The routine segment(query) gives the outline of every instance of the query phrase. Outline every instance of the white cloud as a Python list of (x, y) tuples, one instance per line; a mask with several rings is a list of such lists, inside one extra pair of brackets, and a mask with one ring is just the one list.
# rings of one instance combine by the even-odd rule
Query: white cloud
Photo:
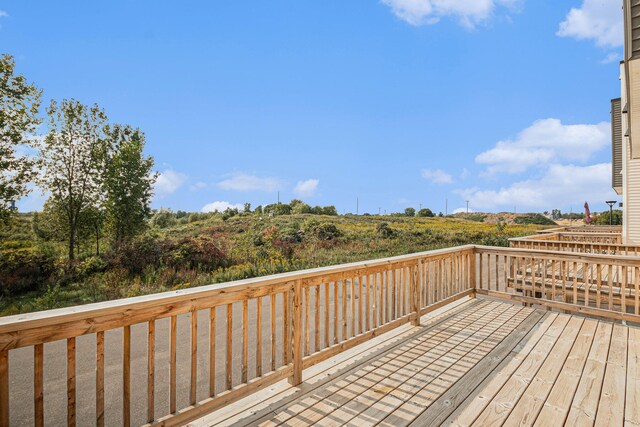
[(453, 182), (453, 179), (451, 175), (440, 169), (433, 170), (429, 169), (423, 169), (421, 172), (421, 176), (435, 184), (448, 184)]
[(227, 208), (233, 209), (244, 210), (244, 204), (233, 204), (227, 201), (216, 201), (207, 204), (200, 210), (205, 213), (212, 212), (224, 212)]
[(316, 191), (319, 184), (319, 179), (309, 179), (304, 181), (299, 181), (296, 185), (293, 191), (296, 195), (305, 197), (309, 197), (314, 195)]
[(270, 177), (259, 177), (240, 172), (232, 174), (230, 178), (224, 180), (218, 183), (219, 188), (226, 190), (243, 191), (259, 191), (272, 192), (280, 190), (282, 186), (280, 180)]
[(597, 46), (606, 47), (619, 47), (623, 45), (623, 18), (620, 0), (584, 0), (581, 7), (571, 9), (562, 23), (561, 21), (557, 35), (563, 37), (571, 37), (581, 40), (594, 40)]
[(466, 207), (456, 208), (452, 213), (454, 214), (461, 213), (471, 213), (475, 212), (473, 210), (469, 208), (468, 211)]
[(188, 178), (187, 175), (184, 174), (171, 169), (167, 169), (159, 174), (156, 182), (154, 187), (155, 191), (158, 195), (167, 195), (172, 194), (178, 190), (185, 183)]
[(501, 208), (512, 209), (515, 205), (519, 211), (528, 210), (547, 210), (553, 208), (566, 208), (570, 206), (580, 206), (586, 201), (596, 204), (611, 198), (614, 194), (610, 184), (611, 176), (611, 163), (601, 163), (587, 166), (552, 164), (541, 178), (523, 180), (501, 188), (497, 190), (484, 190), (473, 188), (457, 191), (461, 196), (470, 201), (470, 205), (477, 209), (495, 210)]
[(499, 141), (494, 148), (479, 154), (475, 159), (477, 163), (488, 165), (486, 173), (493, 174), (497, 172), (520, 173), (525, 171), (532, 167), (545, 167), (549, 164), (562, 161), (585, 162), (589, 160), (593, 154), (609, 144), (610, 134), (610, 123), (604, 122), (594, 125), (563, 125), (559, 119), (543, 119), (535, 122), (529, 127), (519, 133), (516, 139)]
[(2, 10), (0, 10), (0, 18), (4, 17), (8, 17), (9, 16), (8, 13)]
[(195, 191), (203, 189), (207, 187), (207, 185), (205, 182), (199, 181), (194, 184), (190, 186), (190, 191)]
[(451, 16), (457, 18), (461, 25), (467, 28), (472, 29), (477, 24), (490, 18), (498, 6), (504, 6), (513, 9), (521, 3), (521, 0), (382, 0), (382, 2), (391, 8), (393, 13), (399, 18), (414, 26), (437, 23), (441, 17)]

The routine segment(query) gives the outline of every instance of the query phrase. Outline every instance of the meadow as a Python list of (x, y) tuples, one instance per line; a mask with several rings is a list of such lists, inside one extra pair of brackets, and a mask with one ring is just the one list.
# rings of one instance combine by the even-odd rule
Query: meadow
[(110, 250), (108, 242), (86, 238), (81, 245), (79, 259), (70, 264), (65, 258), (65, 243), (43, 238), (37, 227), (37, 216), (23, 214), (14, 218), (11, 224), (0, 229), (0, 316), (115, 299), (329, 265), (379, 258), (465, 244), (508, 246), (508, 238), (535, 233), (542, 226), (533, 224), (484, 223), (481, 218), (439, 217), (370, 216), (284, 215), (280, 216), (204, 214), (178, 215), (170, 221), (153, 221), (144, 234), (117, 250)]

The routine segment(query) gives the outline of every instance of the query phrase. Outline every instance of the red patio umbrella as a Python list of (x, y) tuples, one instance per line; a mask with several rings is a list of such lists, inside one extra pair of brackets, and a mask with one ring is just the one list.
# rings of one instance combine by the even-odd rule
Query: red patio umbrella
[(593, 220), (592, 219), (590, 215), (590, 211), (589, 206), (587, 202), (586, 201), (584, 205), (585, 213), (585, 221), (587, 224), (591, 224)]

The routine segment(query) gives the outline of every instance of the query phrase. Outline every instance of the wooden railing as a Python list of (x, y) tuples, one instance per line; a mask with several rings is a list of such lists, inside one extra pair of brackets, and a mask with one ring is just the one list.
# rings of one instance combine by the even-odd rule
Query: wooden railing
[(634, 245), (629, 245), (605, 243), (580, 242), (572, 241), (538, 240), (522, 239), (510, 239), (510, 247), (515, 248), (541, 250), (569, 252), (609, 255), (615, 255), (640, 256), (640, 246)]
[[(474, 246), (455, 248), (309, 270), (116, 301), (0, 318), (0, 425), (19, 424), (25, 420), (10, 412), (10, 402), (31, 409), (36, 426), (62, 424), (66, 413), (67, 425), (75, 425), (80, 409), (100, 426), (121, 424), (180, 425), (287, 377), (293, 386), (301, 383), (303, 369), (408, 322), (417, 325), (421, 315), (474, 292), (477, 268)], [(43, 404), (56, 392), (66, 396), (66, 408)], [(67, 385), (52, 389), (45, 383), (45, 365), (48, 369), (46, 380)], [(158, 407), (160, 393), (169, 403)], [(121, 399), (109, 399), (119, 387)], [(142, 405), (143, 411), (132, 410)]]
[(591, 233), (622, 233), (622, 227), (618, 225), (608, 226), (610, 225), (589, 225), (591, 226), (582, 225), (580, 226), (571, 226), (551, 228), (541, 230), (537, 231), (538, 234), (542, 234), (560, 232), (569, 232), (576, 233), (574, 232)]
[(507, 248), (485, 247), (476, 247), (478, 272), (476, 293), (532, 304), (538, 304), (553, 308), (621, 320), (640, 321), (640, 258), (632, 256), (617, 256)]

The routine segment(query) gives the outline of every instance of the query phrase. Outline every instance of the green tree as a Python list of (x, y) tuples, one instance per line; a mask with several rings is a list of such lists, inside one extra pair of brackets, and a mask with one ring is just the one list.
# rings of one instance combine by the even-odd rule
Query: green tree
[[(144, 155), (145, 138), (143, 132), (130, 126), (115, 125), (106, 129), (109, 152), (104, 183), (107, 230), (117, 249), (144, 231), (146, 227), (146, 220), (151, 214), (150, 204), (153, 192), (152, 188), (158, 175), (151, 172), (154, 162), (152, 157)], [(187, 216), (186, 212), (175, 217)]]
[(333, 216), (337, 216), (338, 214), (336, 207), (332, 205), (330, 205), (322, 208), (322, 210), (321, 214), (324, 215)]
[(404, 210), (404, 215), (408, 217), (413, 217), (416, 215), (416, 211), (414, 208), (410, 207), (409, 207)]
[(64, 213), (67, 225), (68, 255), (70, 260), (74, 260), (74, 249), (80, 223), (84, 210), (92, 206), (99, 206), (103, 198), (102, 183), (104, 176), (107, 147), (105, 140), (104, 128), (107, 118), (103, 110), (96, 105), (88, 107), (76, 100), (64, 100), (59, 105), (53, 100), (47, 110), (49, 118), (49, 127), (47, 135), (38, 149), (44, 170), (40, 177), (40, 183), (43, 188), (50, 192), (57, 205)]
[(0, 220), (6, 220), (11, 213), (11, 202), (25, 196), (29, 193), (28, 183), (35, 177), (34, 160), (27, 155), (21, 153), (27, 147), (32, 146), (34, 142), (33, 137), (41, 120), (37, 117), (40, 105), (41, 91), (32, 84), (28, 83), (23, 75), (15, 75), (15, 64), (12, 56), (5, 54), (0, 59)]
[(415, 214), (419, 217), (433, 217), (435, 216), (433, 212), (428, 208), (422, 208)]
[(292, 205), (292, 213), (295, 214), (307, 214), (312, 213), (312, 208), (307, 203), (301, 202), (294, 205)]

